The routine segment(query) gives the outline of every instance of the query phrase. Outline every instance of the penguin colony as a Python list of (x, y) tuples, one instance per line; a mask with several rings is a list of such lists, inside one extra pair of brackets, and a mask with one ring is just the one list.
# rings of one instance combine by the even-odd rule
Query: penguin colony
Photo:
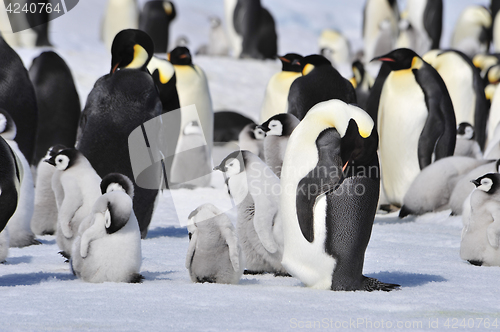
[[(487, 54), (491, 42), (499, 39), (493, 7), (468, 6), (456, 23), (449, 50), (440, 50), (443, 13), (442, 0), (407, 0), (407, 8), (401, 12), (395, 0), (366, 0), (363, 15), (364, 49), (354, 57), (350, 43), (340, 31), (325, 29), (318, 40), (318, 54), (278, 54), (276, 24), (270, 12), (257, 0), (224, 0), (225, 31), (219, 17), (211, 17), (210, 44), (196, 53), (201, 55), (280, 60), (282, 67), (263, 88), (262, 108), (254, 114), (259, 122), (232, 111), (214, 112), (207, 77), (185, 45), (171, 47), (169, 27), (179, 14), (173, 2), (164, 0), (146, 1), (141, 12), (135, 0), (109, 0), (101, 35), (111, 54), (110, 71), (97, 80), (82, 110), (70, 68), (55, 51), (44, 52), (34, 59), (28, 73), (15, 50), (0, 36), (0, 157), (0, 262), (8, 258), (8, 248), (39, 244), (35, 235), (53, 235), (73, 274), (87, 282), (141, 282), (141, 239), (145, 238), (161, 189), (210, 187), (212, 169), (222, 173), (237, 216), (235, 221), (214, 203), (203, 204), (192, 211), (188, 218), (189, 241), (185, 264), (192, 282), (237, 284), (243, 274), (270, 274), (297, 278), (308, 287), (338, 291), (391, 291), (401, 286), (363, 275), (364, 260), (376, 213), (397, 212), (400, 218), (449, 209), (452, 215), (464, 215), (460, 257), (474, 266), (500, 266), (500, 179), (499, 170), (500, 146), (500, 92), (495, 86), (500, 80), (500, 57)], [(151, 160), (148, 174), (169, 184), (143, 188), (130, 164), (128, 140), (131, 131), (142, 128), (146, 150), (165, 137), (173, 157), (160, 163)], [(169, 113), (176, 114), (166, 133), (148, 134), (143, 124)], [(238, 141), (240, 150), (229, 153), (213, 168), (214, 142)], [(51, 46), (46, 23), (36, 28), (36, 46)], [(352, 77), (343, 77), (335, 66), (352, 63)], [(372, 77), (366, 66), (381, 66), (377, 76)], [(196, 113), (184, 111), (195, 104)], [(27, 17), (28, 21), (45, 18)]]

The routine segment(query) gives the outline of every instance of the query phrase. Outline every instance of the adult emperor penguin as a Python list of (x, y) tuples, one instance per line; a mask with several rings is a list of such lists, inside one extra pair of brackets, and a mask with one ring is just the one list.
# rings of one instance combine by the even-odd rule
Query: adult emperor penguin
[(38, 57), (34, 59), (29, 70), (29, 75), (35, 89), (37, 99), (38, 111), (38, 122), (36, 138), (35, 152), (33, 158), (33, 165), (37, 165), (47, 152), (50, 147), (57, 144), (61, 144), (69, 147), (74, 146), (81, 110), (80, 101), (71, 72), (65, 61), (56, 53), (51, 51), (41, 53)]
[(35, 195), (33, 216), (31, 222), (31, 230), (37, 235), (52, 235), (56, 232), (57, 226), (57, 217), (58, 213), (56, 200), (52, 186), (52, 176), (57, 169), (43, 160), (49, 159), (60, 151), (66, 148), (64, 145), (56, 145), (49, 148), (45, 157), (41, 160), (37, 166), (37, 174), (35, 186)]
[(263, 129), (254, 123), (250, 123), (243, 128), (238, 137), (238, 144), (241, 150), (247, 150), (256, 155), (262, 160), (265, 160), (264, 151), (264, 140), (266, 135)]
[(139, 9), (137, 4), (137, 0), (108, 0), (104, 16), (101, 27), (101, 38), (108, 50), (111, 49), (115, 36), (121, 31), (125, 29), (138, 29)]
[(263, 103), (260, 115), (260, 123), (264, 122), (274, 115), (281, 113), (285, 113), (287, 110), (287, 100), (291, 84), (299, 77), (302, 76), (302, 68), (301, 61), (303, 57), (294, 53), (289, 53), (284, 56), (278, 57), (282, 64), (282, 71), (277, 73), (272, 76), (267, 85)]
[(475, 137), (475, 132), (473, 126), (468, 123), (463, 122), (458, 125), (457, 130), (457, 137), (455, 149), (454, 156), (462, 156), (469, 157), (477, 159), (482, 159), (483, 155), (480, 147)]
[(393, 49), (398, 35), (398, 30), (399, 12), (398, 5), (396, 0), (366, 0), (363, 15), (363, 25), (362, 29), (364, 45), (364, 55), (366, 62), (375, 57), (386, 53)]
[(171, 23), (176, 17), (176, 12), (174, 4), (170, 1), (164, 0), (151, 0), (153, 1), (148, 1), (144, 4), (143, 9), (139, 17), (139, 29), (145, 31), (152, 39), (154, 43), (154, 53), (167, 53), (169, 42), (169, 27)]
[(482, 266), (500, 266), (500, 221), (498, 218), (500, 211), (500, 194), (499, 190), (500, 184), (500, 174), (496, 173), (489, 173), (471, 181), (476, 187), (470, 196), (470, 217), (463, 220), (464, 224), (461, 241), (460, 250), (460, 254), (461, 258), (474, 265)]
[(235, 151), (228, 155), (214, 170), (219, 170), (224, 173), (229, 192), (237, 208), (237, 233), (246, 263), (246, 273), (253, 274), (270, 272), (280, 275), (285, 275), (286, 271), (281, 264), (283, 244), (281, 218), (279, 212), (279, 195), (281, 191), (279, 179), (260, 158), (248, 151)]
[(309, 109), (310, 109), (316, 104), (320, 102), (332, 99), (339, 99), (347, 103), (356, 103), (356, 94), (352, 84), (341, 75), (331, 64), (326, 58), (320, 55), (310, 55), (303, 58), (301, 62), (303, 67), (302, 72), (303, 76), (295, 79), (290, 88), (288, 96), (288, 112), (294, 115), (301, 121)]
[(290, 136), (295, 128), (300, 122), (294, 115), (287, 113), (281, 113), (270, 118), (260, 126), (266, 133), (266, 136), (264, 140), (264, 154), (266, 163), (276, 175), (279, 179), (281, 175), (282, 165), (288, 141)]
[(487, 160), (461, 156), (450, 156), (437, 161), (422, 170), (417, 176), (404, 196), (403, 205), (398, 216), (402, 218), (408, 215), (421, 215), (430, 212), (434, 212), (448, 209), (450, 197), (457, 183), (463, 175), (478, 167), (491, 162)]
[(72, 249), (71, 262), (71, 268), (74, 274), (86, 282), (98, 283), (107, 282), (128, 282), (137, 283), (143, 281), (143, 276), (139, 274), (142, 259), (141, 248), (141, 237), (138, 223), (133, 211), (132, 202), (133, 190), (130, 194), (120, 190), (109, 190), (96, 200), (88, 217), (84, 222), (89, 224), (89, 228), (81, 229), (81, 233), (76, 239)]
[(244, 269), (244, 263), (241, 249), (239, 245), (235, 230), (228, 216), (212, 204), (207, 203), (192, 211), (189, 217), (188, 231), (190, 240), (186, 260), (186, 267), (189, 271), (190, 278), (194, 282), (201, 282), (235, 284), (239, 282)]
[(453, 105), (445, 84), (435, 69), (424, 61), (413, 51), (409, 49), (397, 49), (383, 56), (374, 59), (387, 63), (391, 71), (384, 83), (382, 90), (379, 104), (377, 125), (380, 138), (380, 156), (384, 191), (390, 203), (397, 206), (402, 206), (404, 196), (418, 173), (434, 160), (453, 155), (456, 138), (456, 123)]
[[(321, 32), (318, 42), (319, 49), (321, 54), (327, 58), (335, 67), (344, 65), (350, 63), (352, 55), (350, 43), (348, 39), (338, 31), (329, 29), (326, 29)], [(324, 55), (327, 53), (332, 53), (328, 56)]]
[(479, 53), (484, 53), (488, 51), (491, 38), (491, 34), (492, 18), (490, 13), (487, 8), (477, 5), (472, 5), (465, 8), (456, 22), (455, 25), (450, 44), (451, 48), (461, 51), (471, 58), (472, 58)]
[(281, 206), (284, 240), (283, 265), (291, 275), (302, 281), (305, 285), (313, 288), (350, 291), (361, 290), (371, 291), (376, 290), (389, 291), (399, 286), (381, 282), (373, 278), (368, 278), (362, 275), (365, 251), (368, 244), (377, 207), (380, 183), (377, 150), (378, 137), (374, 123), (368, 114), (361, 109), (338, 100), (330, 100), (314, 106), (295, 129), (289, 140), (283, 166), (281, 182), (283, 189), (281, 196)]
[(15, 155), (20, 165), (21, 182), (19, 194), (18, 207), (10, 219), (7, 226), (10, 239), (9, 243), (10, 247), (23, 247), (41, 243), (35, 239), (35, 236), (30, 227), (31, 218), (33, 214), (35, 190), (31, 171), (28, 163), (14, 139), (16, 135), (16, 126), (11, 116), (4, 110), (0, 109), (0, 135), (8, 143)]
[(0, 75), (0, 103), (0, 107), (9, 112), (17, 126), (16, 142), (30, 165), (33, 157), (38, 117), (37, 103), (34, 89), (27, 72), (18, 54), (6, 43), (4, 39), (0, 35), (0, 65), (3, 69)]
[(482, 149), (484, 148), (486, 139), (486, 128), (489, 108), (484, 91), (485, 87), (479, 72), (472, 62), (464, 53), (454, 50), (449, 50), (442, 52), (436, 52), (432, 51), (423, 56), (424, 61), (432, 65), (440, 75), (445, 83), (448, 91), (452, 100), (457, 124), (464, 122), (471, 124), (475, 128), (476, 138)]
[(54, 192), (58, 209), (57, 222), (56, 241), (61, 251), (61, 255), (68, 259), (71, 255), (73, 243), (78, 234), (78, 230), (82, 222), (92, 210), (92, 207), (97, 199), (101, 195), (100, 188), (101, 179), (85, 156), (81, 152), (74, 148), (68, 148), (60, 151), (45, 161), (56, 168), (52, 178), (52, 188)]
[(355, 89), (356, 95), (357, 103), (362, 109), (366, 110), (368, 100), (370, 93), (371, 88), (374, 84), (374, 80), (371, 76), (368, 71), (365, 70), (364, 66), (361, 61), (357, 60), (352, 63), (352, 67), (353, 77), (349, 80)]
[[(137, 52), (131, 52), (131, 56), (117, 54), (113, 53), (112, 68), (111, 73), (100, 78), (95, 84), (89, 95), (80, 119), (79, 130), (76, 146), (86, 156), (100, 177), (112, 172), (117, 172), (137, 181), (133, 173), (128, 146), (129, 135), (132, 131), (146, 122), (162, 114), (162, 105), (152, 77), (147, 71), (146, 65), (153, 53), (146, 50), (150, 48), (138, 40), (130, 46)], [(135, 182), (134, 211), (140, 226), (142, 237), (146, 236), (148, 227), (151, 220), (158, 189), (150, 189), (140, 188)], [(149, 176), (160, 179), (161, 169), (152, 159)], [(128, 53), (128, 49), (124, 49), (123, 53)], [(136, 30), (138, 34), (145, 32)], [(158, 139), (153, 136), (148, 139)]]
[(152, 75), (159, 92), (160, 99), (162, 103), (163, 113), (169, 112), (180, 108), (179, 98), (176, 86), (177, 81), (174, 67), (169, 61), (153, 56), (147, 66), (148, 69)]

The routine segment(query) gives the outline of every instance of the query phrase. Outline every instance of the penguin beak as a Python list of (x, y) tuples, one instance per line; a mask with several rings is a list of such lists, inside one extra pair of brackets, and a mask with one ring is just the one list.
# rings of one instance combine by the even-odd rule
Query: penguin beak
[(379, 57), (377, 57), (372, 59), (370, 62), (376, 61), (389, 62), (396, 62), (396, 60), (395, 59), (383, 56)]
[(290, 60), (284, 57), (279, 56), (278, 58), (282, 61), (288, 63), (290, 63)]
[(115, 72), (119, 66), (120, 63), (116, 63), (112, 69), (111, 72), (111, 74), (115, 73)]
[(49, 164), (53, 166), (56, 166), (55, 162), (55, 158), (53, 157), (45, 159), (43, 161), (48, 163)]
[(482, 184), (478, 181), (476, 180), (474, 180), (469, 181), (472, 183), (477, 187), (478, 187)]
[(214, 171), (218, 171), (225, 172), (227, 171), (227, 168), (221, 165), (217, 166), (216, 165), (213, 169)]

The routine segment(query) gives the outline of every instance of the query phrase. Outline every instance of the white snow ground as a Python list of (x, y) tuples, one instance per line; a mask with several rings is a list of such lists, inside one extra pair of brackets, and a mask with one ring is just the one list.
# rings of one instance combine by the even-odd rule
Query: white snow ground
[[(169, 198), (169, 193), (164, 193), (150, 227), (148, 238), (142, 241), (143, 261), (141, 272), (146, 278), (143, 284), (88, 284), (77, 279), (69, 272), (69, 267), (57, 253), (58, 249), (53, 236), (39, 237), (43, 245), (10, 250), (6, 264), (0, 265), (0, 331), (79, 330), (144, 331), (277, 331), (314, 328), (329, 330), (423, 330), (432, 331), (450, 329), (500, 330), (500, 289), (496, 283), (500, 275), (499, 267), (476, 267), (462, 261), (459, 256), (461, 221), (460, 217), (448, 217), (448, 211), (400, 221), (395, 214), (377, 216), (365, 259), (364, 275), (403, 285), (401, 290), (393, 292), (334, 292), (305, 288), (297, 279), (271, 276), (244, 276), (238, 285), (192, 284), (184, 264), (188, 243), (187, 230), (182, 227)], [(306, 1), (262, 0), (277, 19), (280, 53), (295, 52), (308, 54), (316, 52), (316, 40), (322, 28), (340, 28), (351, 40), (355, 50), (361, 47), (361, 23), (363, 0), (310, 0)], [(56, 49), (72, 68), (83, 106), (87, 95), (97, 78), (109, 71), (110, 56), (98, 39), (100, 22), (105, 3), (101, 0), (82, 0), (74, 10), (52, 22), (51, 37)], [(273, 61), (245, 61), (222, 58), (195, 57), (195, 62), (207, 71), (215, 109), (235, 109), (257, 119), (267, 79), (281, 67)], [(173, 22), (171, 40), (182, 34), (187, 35), (194, 50), (207, 39), (208, 16), (212, 14), (222, 15), (223, 0), (177, 0), (178, 18)], [(208, 200), (219, 206), (228, 202), (226, 192), (215, 178), (216, 188), (175, 191), (176, 209), (182, 216)], [(467, 4), (478, 3), (487, 5), (489, 1), (445, 0), (445, 22), (442, 46), (448, 45), (453, 25), (460, 12)], [(18, 49), (27, 67), (40, 50)]]

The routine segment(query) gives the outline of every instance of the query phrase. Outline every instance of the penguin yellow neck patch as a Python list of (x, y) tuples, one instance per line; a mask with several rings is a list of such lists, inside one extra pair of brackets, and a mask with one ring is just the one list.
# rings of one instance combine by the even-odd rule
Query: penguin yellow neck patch
[(148, 60), (149, 56), (147, 52), (141, 45), (135, 43), (134, 48), (134, 56), (132, 62), (131, 62), (124, 68), (134, 69), (138, 69), (144, 66)]
[(302, 74), (305, 75), (309, 74), (315, 67), (315, 66), (309, 63), (305, 65), (302, 71)]
[(171, 15), (172, 13), (172, 5), (169, 1), (165, 1), (163, 4), (163, 7), (167, 15)]
[(416, 56), (412, 59), (411, 69), (420, 69), (423, 65), (423, 60)]

